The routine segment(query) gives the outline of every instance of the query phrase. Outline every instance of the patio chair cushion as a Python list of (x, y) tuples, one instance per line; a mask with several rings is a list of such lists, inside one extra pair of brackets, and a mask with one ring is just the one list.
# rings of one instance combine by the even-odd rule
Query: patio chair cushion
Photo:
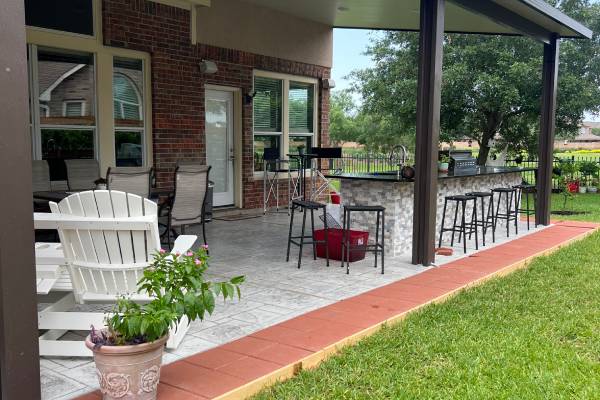
[(65, 163), (67, 171), (67, 177), (68, 185), (70, 190), (86, 190), (93, 189), (95, 186), (94, 181), (100, 177), (99, 170), (99, 165), (96, 159), (73, 159), (71, 160), (65, 160)]
[(116, 190), (125, 192), (135, 194), (144, 198), (150, 198), (150, 192), (152, 167), (124, 167), (122, 168), (109, 168), (107, 172), (107, 186), (109, 190)]
[(46, 160), (32, 160), (32, 180), (33, 185), (32, 190), (33, 192), (40, 191), (50, 191), (51, 189), (49, 168), (48, 164)]

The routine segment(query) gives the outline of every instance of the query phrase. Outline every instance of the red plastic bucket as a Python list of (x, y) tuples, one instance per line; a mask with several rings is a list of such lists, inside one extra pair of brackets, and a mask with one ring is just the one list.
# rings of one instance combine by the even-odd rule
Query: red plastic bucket
[[(328, 228), (329, 258), (333, 260), (342, 260), (342, 251), (343, 229)], [(350, 242), (352, 246), (362, 246), (368, 244), (369, 232), (365, 231), (350, 230)], [(359, 251), (350, 251), (350, 262), (358, 261), (365, 258), (365, 250)], [(316, 244), (317, 257), (326, 258), (325, 245), (323, 244)], [(314, 235), (315, 240), (325, 240), (325, 232), (324, 228), (319, 230), (315, 230)]]
[(340, 194), (335, 192), (331, 192), (330, 194), (331, 202), (332, 204), (336, 204), (337, 205), (341, 204), (341, 198)]

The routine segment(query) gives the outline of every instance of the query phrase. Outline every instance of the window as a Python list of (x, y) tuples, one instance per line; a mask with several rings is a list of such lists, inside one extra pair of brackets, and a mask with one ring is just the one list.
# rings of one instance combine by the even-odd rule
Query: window
[(291, 153), (297, 153), (300, 146), (309, 149), (313, 146), (313, 139), (316, 129), (315, 106), (317, 102), (316, 95), (316, 80), (302, 77), (294, 77), (257, 71), (254, 78), (254, 87), (255, 95), (253, 100), (254, 136), (254, 171), (263, 171), (263, 157), (265, 148), (278, 148), (282, 158)]
[(145, 128), (144, 123), (144, 98), (143, 93), (144, 83), (143, 64), (141, 60), (120, 58), (113, 58), (113, 106), (115, 133), (115, 162), (117, 166), (142, 166), (144, 162), (144, 147), (143, 140)]
[(314, 128), (313, 123), (314, 101), (314, 85), (305, 83), (294, 82), (290, 82), (289, 95), (289, 115), (290, 133), (308, 134), (312, 134)]
[(94, 35), (93, 12), (93, 0), (25, 0), (25, 17), (26, 25), (36, 27), (92, 36)]
[(36, 65), (30, 70), (38, 72), (31, 75), (30, 90), (36, 95), (31, 95), (33, 108), (39, 110), (39, 116), (34, 118), (32, 125), (35, 158), (49, 160), (51, 180), (66, 180), (66, 172), (63, 160), (78, 158), (95, 158), (96, 152), (95, 140), (96, 128), (95, 106), (96, 102), (95, 79), (95, 66), (93, 54), (34, 47), (33, 45), (29, 62)]
[(263, 162), (264, 152), (265, 148), (275, 148), (280, 149), (281, 143), (281, 137), (278, 135), (254, 135), (254, 161), (255, 171), (264, 171), (264, 166)]
[(63, 101), (63, 117), (80, 117), (85, 116), (85, 111), (84, 102), (79, 100), (72, 100), (68, 101)]

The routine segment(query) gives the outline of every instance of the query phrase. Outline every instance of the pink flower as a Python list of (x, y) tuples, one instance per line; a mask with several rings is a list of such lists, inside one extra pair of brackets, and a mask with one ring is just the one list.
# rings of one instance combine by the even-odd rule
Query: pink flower
[(178, 252), (176, 252), (175, 255), (177, 257), (179, 257), (181, 254)]
[(192, 251), (188, 251), (186, 254), (186, 256), (193, 256), (193, 252)]
[(196, 259), (195, 258), (194, 263), (197, 265), (201, 265), (202, 262), (200, 261), (202, 260)]
[(166, 252), (166, 250), (161, 248), (159, 251), (160, 254), (165, 254)]
[(203, 244), (202, 247), (204, 250), (208, 250), (209, 246), (207, 244)]

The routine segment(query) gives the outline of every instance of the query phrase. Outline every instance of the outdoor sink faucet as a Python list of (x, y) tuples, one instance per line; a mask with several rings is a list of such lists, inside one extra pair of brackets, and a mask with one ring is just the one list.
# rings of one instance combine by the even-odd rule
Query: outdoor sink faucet
[[(408, 152), (407, 148), (403, 145), (395, 145), (390, 152), (390, 156), (389, 157), (390, 163), (397, 165), (398, 169), (397, 170), (397, 179), (400, 180), (401, 176), (401, 171), (402, 167), (406, 164), (406, 161), (408, 156)], [(397, 153), (400, 149), (402, 151), (402, 155), (399, 159)]]

